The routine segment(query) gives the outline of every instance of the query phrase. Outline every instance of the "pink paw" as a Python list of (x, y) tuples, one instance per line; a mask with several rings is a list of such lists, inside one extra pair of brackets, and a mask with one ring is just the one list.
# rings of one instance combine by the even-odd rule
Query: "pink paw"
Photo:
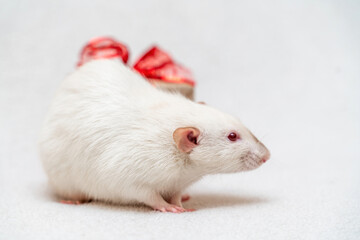
[(175, 205), (166, 205), (168, 206), (164, 206), (155, 208), (153, 209), (161, 212), (169, 212), (176, 213), (191, 212), (196, 210), (194, 209), (185, 209), (181, 207), (179, 207)]
[(74, 205), (78, 205), (86, 203), (86, 201), (82, 201), (76, 200), (72, 201), (74, 200), (60, 200), (60, 203)]

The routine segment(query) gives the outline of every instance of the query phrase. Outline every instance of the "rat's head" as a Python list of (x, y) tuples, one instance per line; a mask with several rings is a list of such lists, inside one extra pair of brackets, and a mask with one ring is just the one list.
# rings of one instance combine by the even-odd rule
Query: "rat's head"
[(199, 167), (207, 173), (226, 173), (243, 171), (255, 169), (260, 166), (268, 160), (270, 156), (269, 150), (237, 119), (213, 109), (205, 112), (210, 114), (203, 114), (200, 121), (196, 122), (192, 125), (177, 128), (173, 133), (173, 138), (178, 149), (183, 153), (187, 154), (194, 167)]

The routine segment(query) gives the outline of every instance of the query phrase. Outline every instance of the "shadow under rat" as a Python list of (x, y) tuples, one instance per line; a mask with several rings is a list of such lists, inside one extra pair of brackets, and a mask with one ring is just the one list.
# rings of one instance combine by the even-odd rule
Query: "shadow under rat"
[[(244, 195), (216, 193), (210, 192), (208, 193), (189, 193), (190, 198), (182, 203), (187, 207), (193, 208), (197, 211), (201, 210), (219, 208), (225, 207), (246, 206), (260, 204), (265, 204), (270, 202), (270, 200), (261, 196), (254, 196)], [(93, 207), (100, 208), (106, 210), (116, 210), (138, 212), (153, 212), (152, 209), (143, 204), (134, 204), (124, 205), (111, 203), (92, 200), (92, 201), (82, 204), (83, 205), (85, 204)], [(38, 191), (38, 197), (45, 199), (48, 201), (55, 202), (61, 204), (61, 199), (54, 194), (49, 187), (42, 185), (44, 191)]]

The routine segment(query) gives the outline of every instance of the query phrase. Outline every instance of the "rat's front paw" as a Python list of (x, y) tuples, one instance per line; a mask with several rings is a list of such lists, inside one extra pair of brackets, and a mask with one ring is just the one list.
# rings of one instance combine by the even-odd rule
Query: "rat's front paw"
[(175, 205), (169, 205), (171, 204), (164, 206), (155, 207), (154, 210), (162, 212), (169, 212), (176, 213), (191, 212), (196, 210), (194, 209), (187, 209), (180, 207), (179, 207)]
[(190, 195), (186, 194), (185, 194), (181, 197), (181, 201), (184, 202), (189, 200), (190, 199)]

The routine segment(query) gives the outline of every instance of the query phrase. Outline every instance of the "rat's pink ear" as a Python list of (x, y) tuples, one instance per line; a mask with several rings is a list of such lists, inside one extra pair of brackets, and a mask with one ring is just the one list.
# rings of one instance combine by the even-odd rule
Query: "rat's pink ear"
[(183, 152), (188, 153), (197, 145), (198, 136), (200, 135), (200, 131), (196, 128), (190, 127), (185, 127), (183, 128), (179, 128), (175, 130), (173, 134), (173, 138), (175, 142), (178, 149)]

